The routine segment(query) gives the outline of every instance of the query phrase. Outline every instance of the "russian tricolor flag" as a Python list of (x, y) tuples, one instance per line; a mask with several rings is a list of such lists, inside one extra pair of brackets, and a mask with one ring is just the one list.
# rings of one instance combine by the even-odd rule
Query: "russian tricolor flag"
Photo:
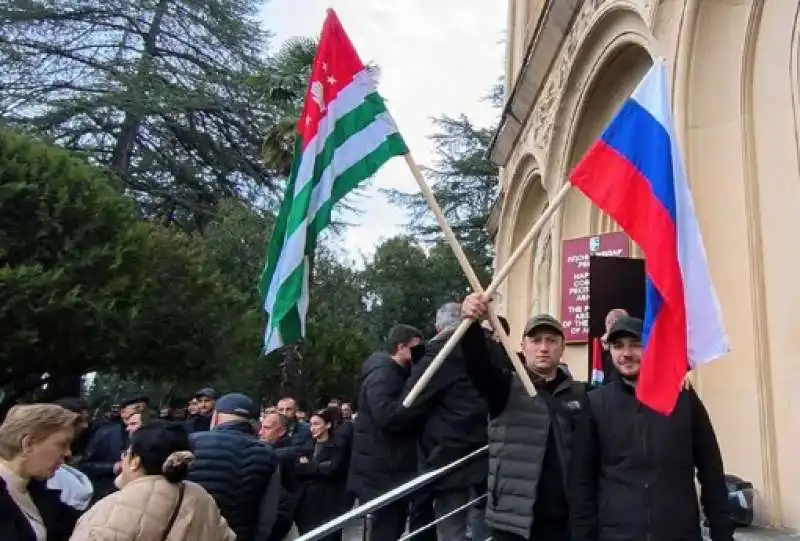
[(604, 372), (603, 359), (602, 354), (603, 350), (602, 341), (598, 338), (594, 338), (592, 344), (592, 369), (590, 383), (593, 386), (599, 386), (603, 383), (605, 375)]
[(646, 273), (646, 304), (643, 334), (644, 353), (637, 389), (638, 400), (656, 410), (668, 415), (673, 410), (687, 371), (724, 355), (729, 349), (718, 301), (712, 285), (705, 252), (671, 118), (665, 61), (659, 57), (600, 137), (573, 171), (570, 179), (590, 200), (619, 224), (644, 253)]

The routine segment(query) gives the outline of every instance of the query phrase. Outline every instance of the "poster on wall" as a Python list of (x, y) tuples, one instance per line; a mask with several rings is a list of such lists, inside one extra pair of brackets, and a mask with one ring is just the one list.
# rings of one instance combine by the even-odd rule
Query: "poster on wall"
[(562, 244), (562, 296), (561, 317), (567, 343), (586, 343), (589, 339), (589, 298), (590, 256), (601, 257), (630, 257), (630, 240), (624, 232), (618, 232), (564, 240)]

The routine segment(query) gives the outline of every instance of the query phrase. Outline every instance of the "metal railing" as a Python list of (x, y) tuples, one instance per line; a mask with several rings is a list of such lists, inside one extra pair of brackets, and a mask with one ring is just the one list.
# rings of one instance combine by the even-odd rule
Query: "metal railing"
[[(457, 460), (438, 469), (427, 472), (333, 519), (296, 538), (296, 541), (316, 541), (330, 534), (342, 529), (350, 522), (356, 519), (364, 519), (364, 540), (369, 541), (371, 530), (371, 514), (377, 510), (417, 491), (471, 461), (477, 458), (488, 454), (488, 445), (480, 448)], [(427, 525), (401, 538), (406, 540), (459, 512), (464, 510), (486, 497), (482, 496)]]
[(484, 494), (449, 512), (429, 523), (407, 534), (399, 539), (398, 541), (406, 541), (415, 537), (421, 533), (428, 530), (443, 521), (463, 511), (467, 511), (474, 505), (488, 497), (488, 493), (484, 493)]

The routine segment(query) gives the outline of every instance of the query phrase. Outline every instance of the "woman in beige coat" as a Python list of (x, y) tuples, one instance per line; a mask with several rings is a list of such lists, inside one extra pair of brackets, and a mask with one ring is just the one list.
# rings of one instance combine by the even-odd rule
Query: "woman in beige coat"
[(80, 520), (70, 541), (234, 541), (236, 537), (221, 514), (214, 500), (201, 486), (185, 480), (192, 458), (189, 448), (188, 435), (183, 427), (155, 419), (132, 434), (130, 448), (122, 455), (121, 472), (116, 482), (121, 490), (107, 496), (95, 504)]

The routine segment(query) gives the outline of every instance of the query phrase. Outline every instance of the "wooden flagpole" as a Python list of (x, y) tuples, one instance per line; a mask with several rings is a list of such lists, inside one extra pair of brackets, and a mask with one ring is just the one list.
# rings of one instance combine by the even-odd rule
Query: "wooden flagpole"
[[(500, 270), (496, 274), (491, 283), (484, 293), (490, 299), (509, 274), (512, 268), (538, 236), (544, 226), (563, 203), (571, 188), (571, 183), (565, 182), (546, 208)], [(403, 401), (405, 407), (411, 406), (447, 357), (466, 332), (472, 323), (470, 319), (465, 319), (459, 325), (443, 347)]]
[[(479, 279), (469, 262), (460, 243), (448, 223), (429, 185), (424, 178), (420, 168), (409, 152), (405, 157), (407, 163), (417, 183), (431, 210), (435, 216), (446, 239), (466, 276), (473, 291), (477, 293), (483, 293), (484, 291)], [(494, 309), (490, 306), (488, 312), (489, 319), (507, 354), (513, 366), (520, 378), (526, 390), (531, 397), (536, 396), (536, 390), (525, 368), (522, 364), (509, 338), (500, 322)]]

